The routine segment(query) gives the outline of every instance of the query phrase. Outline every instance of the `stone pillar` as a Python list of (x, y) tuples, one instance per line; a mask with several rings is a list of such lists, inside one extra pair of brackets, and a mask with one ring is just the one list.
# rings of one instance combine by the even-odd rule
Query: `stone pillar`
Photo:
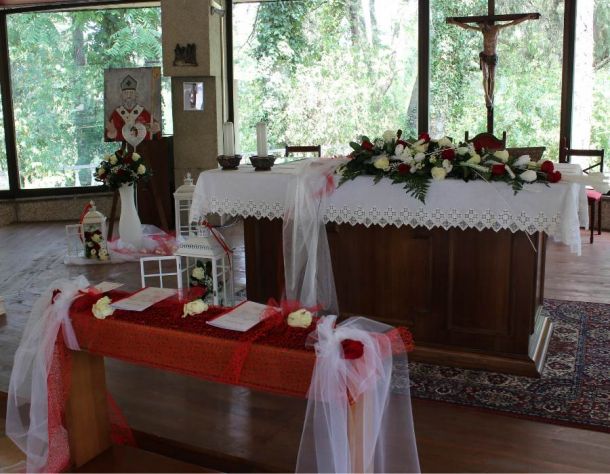
[[(217, 166), (216, 157), (221, 151), (222, 144), (223, 96), (222, 76), (223, 72), (222, 53), (223, 43), (221, 23), (223, 19), (217, 14), (211, 15), (210, 0), (162, 0), (162, 24), (163, 74), (172, 77), (172, 108), (174, 128), (174, 153), (176, 186), (180, 185), (187, 170), (191, 171), (195, 177), (202, 171)], [(183, 111), (183, 82), (204, 82), (204, 111)], [(197, 66), (174, 66), (175, 49), (177, 44), (184, 46), (193, 42), (196, 46)]]

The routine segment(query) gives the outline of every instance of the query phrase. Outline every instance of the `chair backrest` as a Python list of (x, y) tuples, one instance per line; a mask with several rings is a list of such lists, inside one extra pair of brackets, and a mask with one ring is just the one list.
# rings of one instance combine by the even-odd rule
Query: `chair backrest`
[(532, 162), (537, 162), (541, 160), (546, 147), (515, 147), (511, 148), (507, 148), (510, 158), (518, 158), (524, 155), (529, 155)]
[(321, 157), (321, 145), (296, 146), (291, 146), (285, 145), (285, 158), (294, 153), (315, 153), (319, 157)]
[(592, 169), (599, 167), (599, 172), (603, 172), (604, 166), (604, 149), (596, 150), (571, 149), (567, 147), (567, 141), (565, 137), (562, 140), (562, 146), (560, 152), (560, 161), (569, 163), (572, 156), (595, 157), (599, 157), (599, 161), (583, 169), (583, 172), (588, 174)]
[(484, 148), (487, 150), (494, 151), (504, 149), (506, 148), (506, 132), (504, 131), (501, 139), (497, 138), (492, 134), (487, 132), (483, 132), (478, 134), (470, 140), (469, 137), (469, 133), (467, 130), (465, 133), (465, 141), (467, 142), (471, 141), (476, 148)]

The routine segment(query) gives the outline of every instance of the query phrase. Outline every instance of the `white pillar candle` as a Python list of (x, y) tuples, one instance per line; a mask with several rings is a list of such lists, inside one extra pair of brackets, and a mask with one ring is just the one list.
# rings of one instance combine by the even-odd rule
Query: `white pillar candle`
[(257, 140), (257, 155), (264, 157), (268, 156), (267, 133), (267, 126), (265, 122), (260, 122), (256, 124)]
[(234, 127), (232, 122), (227, 122), (223, 124), (223, 149), (224, 155), (229, 156), (235, 156), (234, 142), (235, 144), (234, 137)]

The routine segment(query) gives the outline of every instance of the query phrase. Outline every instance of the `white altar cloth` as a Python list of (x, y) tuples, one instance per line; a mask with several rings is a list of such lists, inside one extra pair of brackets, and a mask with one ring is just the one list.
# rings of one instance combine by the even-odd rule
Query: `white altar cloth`
[[(339, 187), (329, 196), (324, 222), (370, 225), (421, 226), (428, 228), (468, 228), (533, 232), (544, 232), (556, 240), (568, 244), (573, 252), (580, 254), (581, 245), (579, 213), (586, 211), (587, 201), (582, 186), (575, 183), (558, 183), (547, 186), (541, 183), (527, 184), (515, 196), (511, 187), (503, 182), (472, 181), (467, 183), (454, 179), (431, 182), (425, 204), (407, 194), (400, 184), (393, 184), (385, 178), (375, 185), (371, 177), (360, 177)], [(253, 167), (243, 166), (236, 170), (226, 171), (216, 169), (202, 172), (197, 181), (191, 209), (191, 220), (200, 220), (210, 213), (269, 219), (283, 218), (287, 193), (293, 191), (299, 163), (274, 166), (270, 172), (256, 172)], [(340, 177), (334, 176), (337, 183)]]

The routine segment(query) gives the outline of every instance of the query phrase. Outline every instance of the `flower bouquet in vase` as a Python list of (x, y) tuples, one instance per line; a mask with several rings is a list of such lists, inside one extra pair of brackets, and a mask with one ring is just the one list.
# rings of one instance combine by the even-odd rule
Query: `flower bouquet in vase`
[(119, 234), (121, 242), (136, 249), (141, 247), (143, 239), (142, 227), (135, 204), (135, 185), (138, 181), (147, 179), (151, 176), (151, 172), (146, 166), (138, 153), (122, 148), (105, 158), (96, 169), (95, 179), (112, 189), (119, 191), (121, 203), (121, 211), (119, 223)]

